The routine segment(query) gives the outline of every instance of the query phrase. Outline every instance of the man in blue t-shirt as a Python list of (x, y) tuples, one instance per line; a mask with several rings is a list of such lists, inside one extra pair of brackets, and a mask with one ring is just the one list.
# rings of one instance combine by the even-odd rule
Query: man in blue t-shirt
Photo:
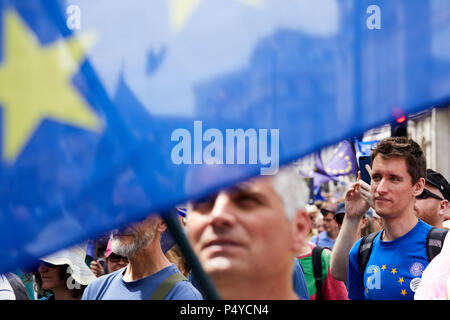
[(381, 232), (374, 239), (372, 251), (364, 275), (364, 288), (363, 286), (358, 264), (358, 251), (361, 239), (352, 248), (349, 255), (349, 298), (353, 300), (409, 300), (413, 299), (415, 291), (421, 280), (421, 276), (428, 263), (425, 243), (427, 234), (431, 227), (419, 219), (414, 228), (404, 235), (392, 241), (384, 241), (380, 240)]
[[(171, 275), (180, 272), (174, 263), (163, 269), (149, 276), (132, 281), (125, 281), (123, 277), (127, 267), (125, 267), (114, 272), (101, 277), (92, 282), (85, 291), (83, 296), (83, 300), (148, 300), (153, 294), (161, 283)], [(178, 281), (163, 300), (201, 300), (203, 296), (193, 286), (189, 281)]]
[[(431, 226), (418, 219), (415, 215), (414, 210), (415, 198), (421, 194), (425, 186), (426, 166), (425, 156), (419, 145), (412, 140), (404, 137), (393, 137), (382, 140), (372, 152), (371, 185), (371, 197), (375, 211), (382, 219), (384, 228), (376, 237), (373, 242), (372, 251), (362, 278), (360, 272), (358, 260), (358, 252), (361, 240), (357, 241), (350, 250), (348, 270), (348, 286), (350, 299), (377, 299), (390, 300), (413, 299), (415, 291), (421, 280), (422, 273), (428, 264), (426, 249), (426, 238)], [(369, 204), (365, 201), (369, 197), (362, 195), (363, 191), (357, 182), (349, 190), (346, 195), (346, 214), (350, 216), (360, 216), (369, 209)]]
[[(161, 234), (168, 228), (161, 218), (155, 215), (151, 215), (143, 221), (133, 224), (122, 230), (112, 234), (111, 248), (113, 252), (121, 256), (127, 257), (129, 262), (128, 266), (96, 279), (85, 290), (81, 300), (147, 300), (151, 298), (169, 300), (202, 300), (203, 298), (199, 291), (186, 279), (182, 277), (177, 267), (168, 260), (162, 251), (160, 242)], [(162, 283), (176, 276), (180, 277), (168, 291), (158, 289)]]

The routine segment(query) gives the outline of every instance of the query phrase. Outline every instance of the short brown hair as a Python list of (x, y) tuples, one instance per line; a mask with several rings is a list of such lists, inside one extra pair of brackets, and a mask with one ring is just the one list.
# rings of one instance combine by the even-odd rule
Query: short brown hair
[(388, 137), (390, 138), (383, 139), (372, 152), (371, 155), (372, 163), (377, 155), (380, 155), (386, 159), (394, 157), (400, 157), (405, 158), (408, 173), (410, 174), (412, 180), (412, 184), (415, 184), (421, 177), (426, 178), (426, 159), (422, 149), (414, 140), (403, 137)]

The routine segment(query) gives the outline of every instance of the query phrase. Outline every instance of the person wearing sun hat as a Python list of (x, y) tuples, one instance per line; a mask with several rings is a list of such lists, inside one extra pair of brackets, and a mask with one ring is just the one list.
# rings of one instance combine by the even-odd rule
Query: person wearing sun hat
[(36, 283), (40, 294), (43, 295), (45, 300), (79, 300), (88, 284), (97, 279), (85, 262), (86, 252), (86, 245), (75, 245), (75, 246), (62, 250), (41, 259), (38, 270), (35, 274)]

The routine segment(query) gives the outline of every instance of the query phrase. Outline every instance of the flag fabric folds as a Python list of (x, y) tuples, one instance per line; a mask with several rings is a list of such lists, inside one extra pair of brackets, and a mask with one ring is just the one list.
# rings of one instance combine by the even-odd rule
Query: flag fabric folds
[[(138, 220), (151, 213), (161, 213), (250, 177), (275, 173), (280, 166), (388, 122), (399, 112), (407, 114), (450, 102), (450, 22), (443, 15), (450, 10), (450, 2), (410, 0), (386, 1), (351, 0), (259, 1), (238, 0), (178, 1), (105, 0), (87, 1), (65, 0), (0, 0), (0, 245), (3, 254), (0, 264), (0, 273), (31, 265), (41, 257)], [(333, 178), (356, 169), (346, 143), (320, 173)]]
[(317, 152), (313, 155), (315, 159), (314, 166), (312, 177), (314, 182), (314, 186), (315, 190), (323, 184), (331, 180), (333, 181), (337, 181), (336, 177), (328, 172), (326, 172), (330, 170), (326, 170), (322, 161), (321, 156), (319, 152)]
[(338, 181), (337, 177), (342, 176), (349, 175), (357, 173), (357, 166), (355, 154), (349, 141), (345, 140), (338, 145), (331, 158), (324, 166), (320, 153), (320, 152), (314, 153), (314, 166), (312, 174), (305, 173), (300, 170), (299, 174), (305, 177), (313, 178), (314, 183), (313, 183), (315, 190), (323, 184), (329, 181)]
[(337, 149), (330, 160), (326, 163), (325, 169), (326, 173), (334, 177), (352, 174), (357, 174), (357, 166), (356, 161), (355, 154), (349, 141), (345, 140), (345, 141), (341, 142)]

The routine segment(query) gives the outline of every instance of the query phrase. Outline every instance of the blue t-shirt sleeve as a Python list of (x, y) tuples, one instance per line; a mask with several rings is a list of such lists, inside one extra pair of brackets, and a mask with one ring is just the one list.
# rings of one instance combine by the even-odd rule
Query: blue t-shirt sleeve
[(355, 243), (350, 251), (349, 255), (348, 272), (348, 296), (350, 300), (365, 300), (364, 289), (362, 282), (361, 277), (358, 261), (358, 254), (359, 248), (361, 241), (361, 239)]
[(299, 259), (295, 259), (295, 262), (293, 276), (293, 280), (294, 290), (299, 297), (305, 300), (309, 300), (309, 296), (305, 277), (303, 268), (301, 264), (298, 260)]

